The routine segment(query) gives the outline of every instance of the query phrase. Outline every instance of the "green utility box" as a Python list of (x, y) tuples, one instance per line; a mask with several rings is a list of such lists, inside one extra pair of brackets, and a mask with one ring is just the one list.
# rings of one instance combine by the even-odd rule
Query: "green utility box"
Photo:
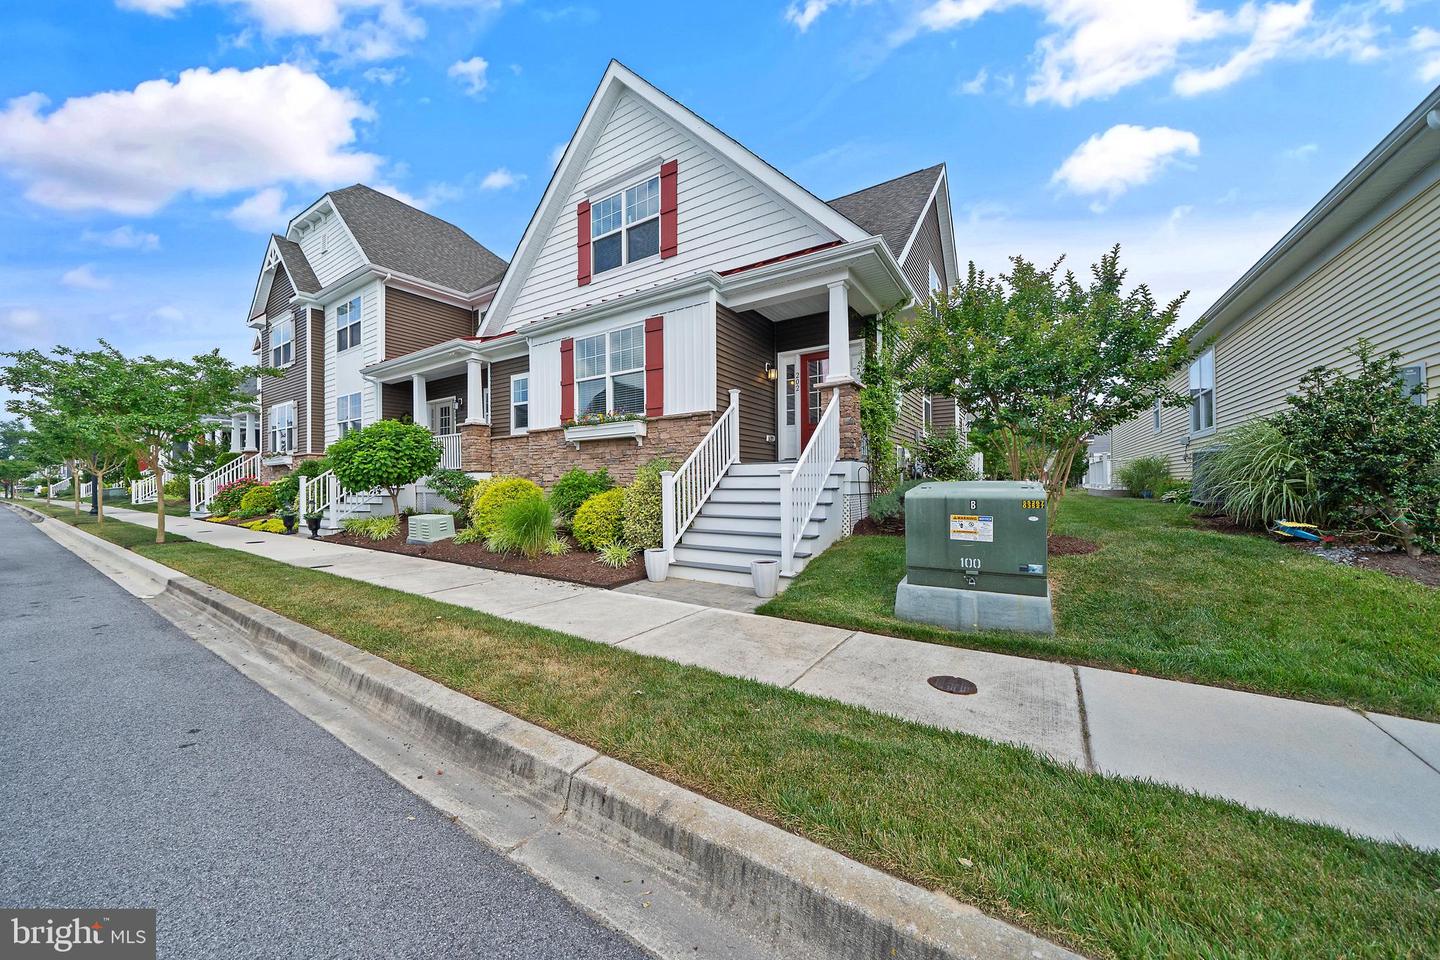
[(1048, 585), (1046, 493), (1040, 484), (1032, 482), (982, 481), (921, 484), (907, 493), (905, 503), (907, 572), (897, 589), (896, 616), (959, 630), (1007, 630), (1054, 633)]
[(455, 535), (453, 515), (448, 514), (415, 514), (409, 518), (407, 544), (429, 544), (448, 539), (452, 539)]

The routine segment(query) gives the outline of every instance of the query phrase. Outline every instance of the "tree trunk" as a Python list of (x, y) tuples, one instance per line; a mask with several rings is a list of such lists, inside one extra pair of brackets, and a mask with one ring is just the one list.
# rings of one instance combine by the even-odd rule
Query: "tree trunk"
[(73, 499), (73, 507), (74, 513), (78, 515), (81, 511), (80, 500), (80, 484), (77, 475), (77, 463), (72, 460), (67, 462), (70, 468), (71, 478), (70, 476)]
[(389, 494), (392, 501), (392, 515), (398, 520), (400, 517), (400, 511), (398, 507), (398, 497), (399, 487), (390, 488)]
[(156, 544), (165, 544), (165, 503), (164, 494), (165, 472), (160, 459), (160, 449), (157, 445), (151, 448), (152, 455), (151, 462), (156, 481), (157, 494), (156, 507), (157, 522), (156, 527)]
[(104, 476), (106, 471), (97, 471), (93, 473), (93, 481), (94, 486), (93, 493), (97, 507), (97, 526), (103, 526), (104, 518)]

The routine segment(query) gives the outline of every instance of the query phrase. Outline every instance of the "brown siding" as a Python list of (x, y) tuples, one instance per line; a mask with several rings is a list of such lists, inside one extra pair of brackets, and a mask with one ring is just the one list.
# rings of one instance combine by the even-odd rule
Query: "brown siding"
[(948, 286), (954, 283), (957, 278), (947, 276), (947, 268), (942, 246), (940, 224), (937, 210), (933, 202), (927, 210), (919, 230), (902, 266), (902, 270), (919, 296), (924, 297), (929, 295), (929, 265), (933, 264), (942, 282)]
[(916, 390), (903, 394), (900, 415), (892, 436), (892, 440), (908, 447), (913, 447), (917, 436), (923, 429), (923, 402), (921, 393)]
[(437, 400), (449, 397), (457, 397), (463, 403), (467, 395), (467, 378), (465, 374), (460, 374), (449, 377), (440, 378), (427, 382), (426, 387), (427, 400)]
[(491, 380), (492, 384), (491, 399), (492, 438), (508, 437), (510, 430), (510, 377), (528, 372), (528, 355), (496, 362), (491, 367)]
[(323, 310), (311, 308), (308, 312), (308, 348), (310, 359), (310, 432), (308, 438), (308, 450), (313, 453), (322, 453), (325, 448), (326, 411), (324, 397), (325, 386), (324, 349), (325, 326)]
[(274, 276), (265, 309), (266, 316), (272, 318), (281, 316), (288, 311), (290, 301), (294, 295), (294, 289), (283, 267), (277, 264), (274, 270)]
[[(774, 331), (774, 350), (778, 353), (810, 347), (825, 347), (828, 343), (828, 314), (823, 313), (805, 317), (797, 318), (776, 323)], [(849, 327), (849, 339), (856, 340), (863, 338), (865, 319), (852, 310)]]
[(473, 310), (444, 303), (388, 286), (385, 291), (385, 333), (384, 358), (389, 359), (405, 355), (425, 347), (460, 337), (475, 336), (477, 328), (476, 314)]
[(410, 417), (413, 411), (413, 393), (411, 384), (382, 384), (381, 419), (401, 420)]
[(310, 355), (307, 316), (308, 311), (299, 307), (292, 310), (288, 305), (294, 291), (282, 267), (277, 266), (267, 306), (267, 320), (261, 334), (261, 363), (270, 364), (270, 339), (272, 324), (288, 316), (294, 319), (292, 362), (279, 377), (260, 377), (259, 382), (263, 403), (261, 414), (262, 450), (266, 455), (274, 453), (270, 446), (269, 409), (273, 406), (292, 401), (296, 403), (296, 448), (292, 453), (304, 453), (308, 451), (307, 427), (311, 404), (306, 392), (308, 363)]
[(748, 462), (773, 462), (777, 457), (776, 443), (770, 439), (775, 433), (776, 410), (775, 387), (765, 376), (765, 366), (775, 360), (775, 324), (755, 312), (737, 313), (719, 304), (716, 316), (716, 356), (717, 410), (722, 411), (729, 406), (729, 390), (736, 387), (741, 391), (740, 408), (741, 460)]
[(937, 396), (933, 398), (932, 419), (932, 427), (935, 432), (941, 433), (954, 429), (959, 429), (955, 413), (955, 404), (953, 398)]

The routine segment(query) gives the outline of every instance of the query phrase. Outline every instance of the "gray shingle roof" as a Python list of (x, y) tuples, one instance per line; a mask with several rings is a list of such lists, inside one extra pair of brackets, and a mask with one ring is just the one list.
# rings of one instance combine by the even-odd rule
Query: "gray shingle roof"
[(293, 287), (300, 293), (314, 293), (322, 288), (299, 245), (278, 235), (273, 236), (282, 261), (289, 276)]
[(467, 293), (478, 289), (498, 279), (505, 271), (507, 263), (473, 239), (460, 228), (362, 184), (357, 184), (328, 194), (370, 263)]
[(928, 199), (944, 164), (937, 164), (828, 201), (828, 205), (866, 231), (883, 238), (893, 254), (898, 257), (923, 213)]

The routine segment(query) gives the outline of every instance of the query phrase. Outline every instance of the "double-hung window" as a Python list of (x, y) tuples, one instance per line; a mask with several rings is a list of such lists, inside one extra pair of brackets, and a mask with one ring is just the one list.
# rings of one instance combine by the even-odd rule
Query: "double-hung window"
[(294, 452), (296, 436), (295, 429), (296, 409), (294, 401), (269, 407), (269, 416), (270, 452), (275, 455)]
[(341, 352), (359, 345), (361, 340), (361, 298), (357, 296), (347, 302), (339, 304), (336, 309), (337, 331), (336, 351)]
[(512, 376), (511, 380), (510, 401), (511, 423), (511, 433), (522, 433), (528, 431), (528, 374)]
[(929, 293), (934, 294), (940, 291), (943, 286), (938, 273), (933, 262), (927, 263), (928, 271)]
[(1190, 416), (1190, 434), (1197, 435), (1213, 432), (1215, 428), (1214, 353), (1212, 348), (1207, 350), (1193, 361), (1189, 368), (1189, 392), (1191, 401)]
[(338, 396), (336, 402), (336, 417), (339, 437), (343, 437), (350, 432), (361, 428), (362, 418), (362, 393), (356, 393)]
[(1161, 400), (1157, 398), (1152, 411), (1152, 432), (1158, 434), (1162, 432), (1162, 405)]
[(924, 432), (928, 435), (932, 433), (934, 421), (933, 416), (933, 396), (927, 393), (922, 395), (922, 424)]
[(270, 358), (272, 367), (286, 367), (293, 361), (294, 322), (292, 317), (272, 322), (270, 330)]
[(643, 414), (645, 410), (644, 333), (642, 324), (636, 324), (605, 333), (576, 340), (574, 348), (575, 380), (577, 395), (576, 411), (580, 414)]
[(596, 274), (657, 255), (660, 248), (660, 179), (658, 175), (591, 203), (591, 230), (592, 270)]

